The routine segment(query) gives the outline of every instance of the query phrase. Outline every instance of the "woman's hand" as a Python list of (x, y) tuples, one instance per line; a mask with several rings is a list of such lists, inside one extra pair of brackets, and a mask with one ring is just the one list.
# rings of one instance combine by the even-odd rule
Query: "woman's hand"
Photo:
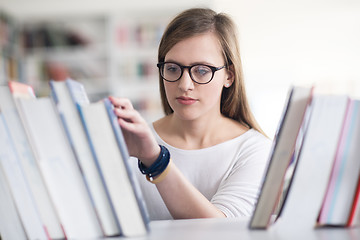
[[(164, 180), (156, 184), (156, 186), (170, 213), (175, 219), (182, 218), (218, 217), (225, 217), (225, 215), (219, 210), (191, 184), (174, 164), (172, 164), (170, 170), (164, 179)], [(118, 118), (119, 125), (121, 126), (130, 155), (137, 157), (148, 167), (156, 160), (160, 153), (160, 148), (153, 135), (150, 128), (145, 121), (133, 107), (131, 103), (128, 99), (121, 98), (109, 97), (115, 108), (114, 111)]]
[(114, 110), (115, 114), (118, 118), (118, 122), (122, 130), (130, 155), (136, 157), (142, 161), (146, 166), (150, 166), (157, 158), (160, 153), (160, 148), (155, 139), (147, 123), (141, 116), (133, 107), (129, 99), (123, 98), (116, 98), (110, 96), (109, 99), (114, 106)]

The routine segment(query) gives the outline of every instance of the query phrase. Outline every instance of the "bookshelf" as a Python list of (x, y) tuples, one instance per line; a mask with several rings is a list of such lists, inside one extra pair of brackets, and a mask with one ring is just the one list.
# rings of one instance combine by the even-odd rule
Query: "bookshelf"
[[(44, 17), (32, 18), (28, 20), (20, 19), (16, 29), (11, 39), (7, 40), (12, 46), (16, 46), (17, 52), (16, 56), (21, 62), (21, 68), (16, 69), (8, 79), (21, 81), (33, 86), (37, 96), (46, 96), (50, 93), (49, 79), (62, 80), (69, 76), (82, 83), (86, 89), (91, 101), (95, 101), (110, 95), (130, 98), (136, 109), (140, 111), (146, 120), (150, 122), (155, 120), (162, 116), (161, 103), (158, 85), (157, 50), (160, 39), (167, 23), (178, 11), (157, 11), (147, 12), (139, 10), (126, 11), (109, 14), (56, 16), (52, 18)], [(6, 25), (10, 26), (10, 20)], [(4, 83), (6, 77), (2, 77)]]
[(154, 120), (162, 116), (160, 96), (158, 85), (158, 70), (156, 66), (157, 60), (157, 49), (163, 32), (172, 15), (167, 13), (151, 13), (137, 14), (140, 16), (135, 18), (125, 15), (112, 15), (109, 19), (110, 36), (109, 34), (111, 54), (109, 54), (110, 58), (110, 84), (113, 94), (131, 99), (136, 109), (140, 111), (145, 118), (149, 120)]
[(4, 83), (7, 79), (12, 80), (21, 78), (22, 76), (20, 75), (22, 66), (21, 52), (21, 48), (19, 46), (19, 42), (17, 37), (19, 30), (19, 22), (14, 18), (10, 15), (0, 9), (0, 83)]
[(107, 54), (106, 37), (106, 33), (107, 19), (103, 16), (70, 16), (66, 18), (40, 19), (36, 19), (22, 23), (21, 32), (22, 46), (24, 50), (24, 70), (26, 77), (25, 81), (33, 86), (39, 96), (46, 96), (50, 91), (48, 83), (50, 79), (59, 80), (63, 80), (68, 76), (82, 83), (88, 91), (91, 98), (96, 99), (108, 94), (108, 63), (109, 59)]

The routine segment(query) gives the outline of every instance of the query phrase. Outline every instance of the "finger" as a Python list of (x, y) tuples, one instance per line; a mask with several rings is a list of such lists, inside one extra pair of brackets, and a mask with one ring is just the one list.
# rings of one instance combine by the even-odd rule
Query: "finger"
[(135, 131), (136, 133), (137, 128), (137, 124), (136, 124), (132, 122), (127, 121), (126, 119), (120, 118), (119, 117), (118, 122), (119, 124), (122, 129), (128, 132), (134, 133)]
[(143, 121), (143, 119), (139, 113), (135, 110), (130, 110), (115, 108), (114, 111), (115, 115), (119, 118), (123, 119), (128, 122), (135, 123), (142, 123)]
[(111, 101), (115, 108), (126, 109), (134, 109), (132, 104), (130, 100), (126, 98), (117, 98), (110, 96), (109, 99)]

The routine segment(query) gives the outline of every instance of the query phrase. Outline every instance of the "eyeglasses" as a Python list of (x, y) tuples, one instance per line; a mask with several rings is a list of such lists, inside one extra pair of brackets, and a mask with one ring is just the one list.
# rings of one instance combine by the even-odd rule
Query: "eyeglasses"
[(220, 67), (216, 67), (203, 64), (197, 64), (190, 66), (184, 66), (177, 63), (171, 62), (160, 62), (156, 65), (159, 69), (160, 74), (163, 79), (169, 82), (173, 82), (178, 81), (182, 76), (185, 68), (186, 70), (186, 67), (189, 71), (190, 78), (195, 82), (199, 84), (206, 84), (210, 82), (213, 78), (215, 72), (222, 69), (226, 67), (226, 65)]

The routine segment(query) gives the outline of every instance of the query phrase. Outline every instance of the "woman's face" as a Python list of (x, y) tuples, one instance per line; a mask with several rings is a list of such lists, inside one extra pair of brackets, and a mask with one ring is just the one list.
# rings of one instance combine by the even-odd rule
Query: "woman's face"
[[(171, 107), (174, 111), (174, 114), (184, 120), (194, 120), (203, 116), (209, 117), (213, 116), (220, 115), (220, 100), (223, 87), (227, 84), (230, 86), (233, 80), (233, 74), (225, 68), (215, 72), (212, 80), (206, 84), (196, 84), (190, 77), (188, 69), (184, 69), (182, 77), (177, 82), (168, 82), (163, 79), (167, 99)], [(204, 64), (216, 67), (220, 67), (224, 65), (224, 59), (222, 53), (220, 44), (215, 34), (211, 32), (194, 36), (181, 41), (172, 47), (165, 57), (165, 62), (174, 62), (184, 66), (191, 66), (195, 64)]]

